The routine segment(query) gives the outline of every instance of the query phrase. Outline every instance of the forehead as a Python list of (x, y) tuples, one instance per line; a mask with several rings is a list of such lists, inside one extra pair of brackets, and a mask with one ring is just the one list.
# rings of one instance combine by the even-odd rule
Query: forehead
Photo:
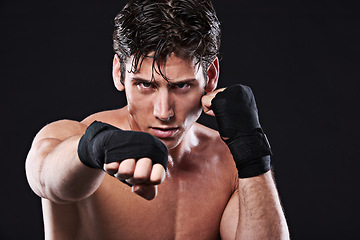
[(177, 57), (175, 54), (171, 54), (166, 61), (165, 66), (163, 61), (160, 64), (160, 70), (157, 62), (154, 62), (154, 60), (151, 56), (140, 59), (136, 71), (133, 71), (133, 64), (134, 56), (130, 57), (126, 63), (126, 74), (130, 77), (138, 77), (149, 80), (155, 79), (154, 80), (164, 79), (163, 76), (165, 76), (168, 81), (173, 81), (192, 78), (199, 79), (203, 79), (203, 70), (201, 65), (194, 60), (190, 59)]

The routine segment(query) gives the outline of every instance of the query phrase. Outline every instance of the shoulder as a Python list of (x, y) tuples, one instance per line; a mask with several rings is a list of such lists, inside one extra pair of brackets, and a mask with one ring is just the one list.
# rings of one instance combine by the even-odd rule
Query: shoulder
[(72, 120), (65, 119), (56, 121), (48, 124), (41, 129), (37, 134), (34, 139), (33, 143), (37, 142), (43, 139), (49, 138), (61, 140), (61, 141), (71, 136), (78, 135), (82, 135), (90, 124), (95, 121), (101, 121), (115, 126), (124, 129), (129, 128), (125, 125), (127, 124), (126, 117), (127, 110), (124, 108), (121, 109), (106, 111), (95, 113), (89, 116), (80, 122)]
[(57, 139), (61, 141), (62, 141), (72, 136), (76, 135), (80, 135), (84, 133), (86, 129), (87, 126), (79, 122), (71, 120), (63, 119), (65, 120), (59, 120), (48, 124), (41, 129), (37, 134), (34, 139), (33, 144), (39, 142), (40, 140), (47, 139)]
[(198, 155), (198, 164), (209, 167), (216, 176), (221, 178), (224, 184), (229, 187), (229, 191), (234, 192), (237, 188), (238, 180), (236, 167), (231, 153), (225, 142), (221, 138), (219, 134), (216, 130), (209, 128), (200, 124), (196, 123), (194, 126), (194, 131), (197, 137), (198, 141), (198, 146), (195, 148)]
[(196, 123), (193, 127), (196, 138), (198, 142), (196, 149), (196, 151), (205, 156), (208, 156), (206, 160), (212, 159), (213, 164), (217, 164), (228, 163), (232, 166), (233, 159), (231, 154), (226, 144), (221, 138), (217, 130), (212, 129), (200, 124)]
[(199, 141), (199, 146), (211, 148), (216, 147), (216, 149), (220, 148), (225, 150), (227, 149), (226, 145), (222, 140), (218, 132), (218, 131), (215, 130), (198, 123), (195, 123), (193, 127), (195, 135)]
[(123, 108), (114, 110), (112, 110), (104, 111), (92, 114), (83, 120), (82, 123), (88, 126), (93, 122), (95, 121), (99, 121), (110, 124), (119, 128), (123, 129), (127, 129), (129, 128), (127, 118), (127, 114), (126, 107)]

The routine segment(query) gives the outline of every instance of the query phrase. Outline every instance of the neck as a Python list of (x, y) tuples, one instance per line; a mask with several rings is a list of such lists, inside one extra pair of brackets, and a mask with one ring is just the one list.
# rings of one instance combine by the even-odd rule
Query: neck
[[(183, 138), (178, 145), (170, 149), (168, 149), (169, 155), (169, 162), (168, 167), (180, 165), (179, 164), (185, 159), (186, 159), (189, 154), (193, 149), (195, 147), (199, 144), (199, 140), (195, 133), (194, 129), (194, 125), (192, 125), (189, 130), (185, 133)], [(137, 131), (141, 131), (137, 124), (136, 123), (133, 119), (132, 115), (127, 111), (127, 116), (128, 130)]]
[(189, 154), (193, 149), (193, 148), (199, 144), (199, 141), (194, 131), (194, 127), (192, 126), (185, 134), (182, 140), (181, 141), (175, 148), (169, 149), (169, 163), (176, 165), (180, 163), (185, 159), (186, 159)]

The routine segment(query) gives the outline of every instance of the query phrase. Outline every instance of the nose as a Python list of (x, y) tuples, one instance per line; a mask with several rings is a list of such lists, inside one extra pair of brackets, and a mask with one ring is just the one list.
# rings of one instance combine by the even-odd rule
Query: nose
[(159, 90), (154, 98), (154, 116), (160, 120), (163, 121), (169, 121), (174, 115), (174, 113), (173, 104), (170, 96), (168, 90)]

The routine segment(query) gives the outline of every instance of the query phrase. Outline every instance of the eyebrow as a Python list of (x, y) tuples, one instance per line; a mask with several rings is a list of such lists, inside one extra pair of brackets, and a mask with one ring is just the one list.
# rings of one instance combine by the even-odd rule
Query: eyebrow
[[(167, 82), (171, 85), (177, 84), (188, 83), (196, 81), (196, 79), (194, 78), (188, 78), (190, 79), (177, 80), (179, 81), (171, 82)], [(135, 81), (142, 82), (150, 83), (152, 82), (156, 84), (158, 83), (154, 80), (150, 80), (137, 77), (135, 77), (131, 79), (131, 81)]]
[(141, 78), (135, 77), (136, 78), (132, 78), (131, 81), (148, 82), (146, 83), (149, 83), (153, 81)]

